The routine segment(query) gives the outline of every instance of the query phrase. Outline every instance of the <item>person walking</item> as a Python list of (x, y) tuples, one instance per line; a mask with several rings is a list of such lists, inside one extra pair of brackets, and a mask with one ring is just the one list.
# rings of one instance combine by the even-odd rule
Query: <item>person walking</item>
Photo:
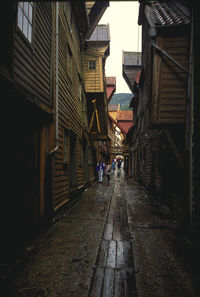
[(110, 181), (111, 167), (110, 161), (108, 161), (105, 168), (105, 172), (107, 183)]
[(102, 183), (103, 179), (103, 173), (105, 169), (105, 165), (101, 160), (101, 158), (97, 164), (98, 178), (99, 182)]
[(115, 169), (115, 161), (113, 159), (112, 162), (111, 169), (112, 167), (112, 173), (114, 173)]

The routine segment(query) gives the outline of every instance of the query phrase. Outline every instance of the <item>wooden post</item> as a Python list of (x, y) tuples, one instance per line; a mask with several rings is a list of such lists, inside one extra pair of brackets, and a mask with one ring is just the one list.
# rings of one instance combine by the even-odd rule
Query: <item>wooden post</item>
[(97, 124), (98, 132), (101, 133), (99, 120), (98, 113), (96, 105), (96, 99), (93, 99), (92, 102), (94, 105), (94, 109), (90, 123), (89, 129), (89, 133), (91, 131), (94, 119), (95, 114), (96, 116)]

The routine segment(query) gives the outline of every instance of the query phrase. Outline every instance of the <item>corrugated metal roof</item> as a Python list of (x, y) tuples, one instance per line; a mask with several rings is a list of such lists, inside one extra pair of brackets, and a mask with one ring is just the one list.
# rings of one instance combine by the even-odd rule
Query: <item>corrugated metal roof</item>
[(89, 40), (90, 41), (110, 41), (110, 35), (109, 28), (109, 24), (105, 25), (97, 25)]
[(155, 26), (172, 26), (191, 23), (190, 22), (190, 17), (191, 13), (189, 8), (179, 1), (169, 0), (171, 1), (155, 1), (146, 5), (145, 12), (146, 15), (150, 22), (153, 22)]
[(129, 66), (141, 66), (141, 52), (132, 52), (124, 51), (123, 54), (123, 64)]

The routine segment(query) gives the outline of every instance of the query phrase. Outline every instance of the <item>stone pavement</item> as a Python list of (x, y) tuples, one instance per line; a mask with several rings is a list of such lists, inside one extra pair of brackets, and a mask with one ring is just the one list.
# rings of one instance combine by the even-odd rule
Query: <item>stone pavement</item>
[(196, 297), (200, 296), (195, 290), (195, 276), (192, 269), (184, 264), (184, 253), (180, 257), (177, 241), (178, 226), (170, 217), (162, 218), (152, 207), (150, 201), (142, 187), (132, 180), (126, 180), (122, 174), (113, 176), (108, 186), (105, 181), (101, 184), (96, 184), (85, 190), (78, 201), (64, 209), (55, 217), (54, 224), (27, 248), (29, 255), (8, 277), (3, 279), (3, 286), (0, 295), (6, 297), (133, 297)]

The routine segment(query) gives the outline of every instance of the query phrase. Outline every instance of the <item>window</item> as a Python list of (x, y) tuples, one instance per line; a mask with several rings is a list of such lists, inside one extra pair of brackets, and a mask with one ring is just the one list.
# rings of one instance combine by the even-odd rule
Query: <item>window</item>
[(33, 14), (33, 2), (19, 2), (18, 5), (18, 7), (17, 24), (19, 28), (23, 33), (30, 43), (32, 42), (32, 30), (33, 24), (32, 26)]
[(91, 70), (96, 70), (96, 61), (94, 60), (92, 60), (88, 62), (88, 69)]

